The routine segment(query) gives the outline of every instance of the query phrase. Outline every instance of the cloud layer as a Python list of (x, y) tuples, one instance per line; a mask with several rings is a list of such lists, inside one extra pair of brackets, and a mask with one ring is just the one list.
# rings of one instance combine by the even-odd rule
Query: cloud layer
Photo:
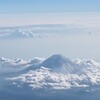
[[(0, 36), (1, 40), (3, 38), (11, 38), (9, 39), (14, 38), (14, 39), (17, 38), (27, 38), (44, 37), (48, 37), (52, 36), (52, 37), (61, 35), (63, 36), (71, 34), (71, 35), (82, 34), (80, 35), (85, 34), (90, 34), (88, 35), (95, 34), (99, 34), (100, 32), (100, 21), (99, 16), (100, 14), (98, 13), (88, 13), (90, 14), (85, 13), (76, 15), (68, 13), (70, 14), (66, 15), (68, 14), (58, 14), (59, 18), (58, 18), (54, 16), (54, 18), (53, 20), (52, 18), (52, 23), (46, 23), (36, 24), (32, 24), (34, 25), (30, 24), (29, 26), (29, 24), (25, 26), (26, 25), (15, 27), (0, 27)], [(60, 23), (54, 23), (53, 22), (55, 22), (55, 20)], [(47, 18), (51, 16), (49, 15), (45, 17), (47, 17)], [(49, 22), (47, 21), (51, 19), (49, 19), (48, 18), (46, 22)], [(32, 18), (33, 20), (33, 17)]]
[[(98, 63), (92, 60), (85, 60), (83, 61), (78, 59), (76, 60), (69, 60), (66, 58), (60, 55), (54, 55), (49, 58), (48, 57), (50, 66), (41, 66), (47, 59), (38, 64), (34, 66), (34, 62), (33, 65), (27, 68), (25, 69), (27, 70), (22, 71), (23, 73), (16, 77), (8, 78), (6, 79), (12, 81), (12, 84), (17, 86), (24, 87), (27, 85), (33, 89), (46, 89), (61, 90), (65, 90), (75, 88), (84, 88), (82, 89), (89, 87), (99, 86), (100, 84), (100, 63)], [(58, 71), (61, 70), (60, 67), (65, 68), (64, 70), (67, 70), (66, 73), (62, 71)], [(52, 64), (56, 61), (58, 61), (57, 62), (54, 67)], [(77, 64), (77, 70), (74, 68)], [(70, 71), (69, 72), (69, 68), (72, 68), (74, 69), (70, 69)], [(60, 66), (56, 66), (57, 65), (61, 65)], [(62, 65), (59, 64), (63, 63)], [(65, 62), (62, 61), (65, 60)], [(72, 61), (73, 63), (73, 64), (71, 63)], [(60, 56), (60, 61), (59, 59)], [(66, 62), (66, 67), (65, 65)], [(36, 66), (38, 67), (35, 67)], [(56, 69), (58, 70), (55, 70)], [(76, 71), (73, 71), (74, 70)]]

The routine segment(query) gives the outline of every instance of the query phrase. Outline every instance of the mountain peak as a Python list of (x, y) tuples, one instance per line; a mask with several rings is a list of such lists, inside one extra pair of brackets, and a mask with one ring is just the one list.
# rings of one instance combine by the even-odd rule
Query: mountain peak
[(45, 60), (43, 63), (45, 65), (46, 63), (47, 66), (56, 65), (61, 65), (61, 64), (66, 62), (67, 61), (71, 59), (68, 59), (64, 56), (61, 54), (56, 54), (54, 55), (53, 55)]
[(50, 59), (59, 60), (63, 60), (68, 59), (66, 57), (61, 54), (56, 54), (54, 55), (53, 55), (47, 59)]
[(67, 58), (61, 54), (56, 54), (54, 55), (53, 55), (44, 61), (43, 62), (41, 65), (42, 66), (52, 69), (58, 72), (62, 72), (67, 73), (71, 72), (75, 69), (73, 68), (77, 68), (74, 66), (77, 66), (76, 63), (75, 63), (71, 60)]

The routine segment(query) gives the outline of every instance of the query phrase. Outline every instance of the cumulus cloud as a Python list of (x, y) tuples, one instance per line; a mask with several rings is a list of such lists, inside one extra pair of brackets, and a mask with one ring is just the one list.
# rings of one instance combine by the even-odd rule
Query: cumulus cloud
[[(27, 72), (23, 73), (16, 77), (8, 78), (6, 79), (11, 81), (16, 84), (13, 85), (19, 86), (19, 85), (23, 87), (26, 85), (32, 88), (33, 89), (48, 89), (61, 90), (65, 89), (64, 90), (75, 88), (84, 88), (94, 86), (99, 86), (100, 84), (100, 63), (98, 63), (92, 60), (83, 60), (83, 61), (78, 59), (76, 60), (71, 60), (62, 56), (63, 55), (54, 55), (52, 56), (38, 64), (37, 68), (32, 70), (27, 70)], [(55, 68), (61, 70), (60, 66), (61, 67), (63, 67), (63, 65), (65, 69), (63, 70), (67, 70), (66, 73), (62, 71), (55, 70)], [(71, 67), (74, 67), (77, 65), (77, 72), (76, 69)], [(44, 62), (46, 63), (46, 66), (42, 66), (40, 65), (45, 65)], [(72, 71), (71, 70), (69, 72), (69, 68), (70, 68), (72, 69)], [(65, 65), (66, 62), (66, 67)], [(49, 64), (50, 66), (47, 65)], [(54, 62), (54, 66), (53, 64)], [(31, 67), (33, 67), (32, 65)]]
[(24, 65), (26, 68), (27, 63), (28, 62), (18, 58), (17, 59), (13, 59), (13, 60), (2, 57), (0, 59), (0, 73), (7, 73), (5, 72), (9, 73), (7, 72), (12, 72), (20, 70), (24, 68)]
[[(15, 39), (22, 38), (32, 38), (39, 37), (37, 38), (46, 37), (53, 37), (57, 36), (61, 35), (59, 36), (75, 35), (75, 34), (78, 35), (76, 34), (80, 35), (79, 34), (83, 35), (86, 34), (86, 35), (99, 34), (100, 32), (100, 25), (99, 27), (96, 23), (97, 26), (93, 26), (95, 25), (94, 23), (96, 22), (90, 23), (91, 22), (87, 23), (83, 23), (82, 21), (78, 20), (79, 21), (74, 21), (69, 23), (61, 24), (52, 24), (48, 25), (50, 24), (43, 25), (45, 24), (39, 25), (34, 25), (24, 26), (14, 27), (10, 27), (0, 28), (0, 39), (7, 39), (11, 38), (9, 39), (13, 38)], [(80, 24), (81, 22), (82, 24), (82, 25)]]
[(60, 32), (61, 33), (65, 27), (65, 25), (60, 24), (56, 25), (58, 24), (49, 24), (51, 25), (47, 24), (46, 25), (42, 24), (44, 25), (34, 25), (24, 26), (14, 27), (10, 27), (0, 28), (0, 38), (4, 38), (8, 39), (11, 38), (9, 39), (13, 38), (17, 39), (15, 38), (27, 38), (42, 37), (48, 37), (56, 35), (55, 34)]
[(44, 59), (44, 58), (35, 57), (33, 60), (25, 61), (24, 60), (19, 58), (13, 59), (13, 60), (2, 57), (0, 57), (0, 73), (4, 73), (17, 72), (29, 67), (29, 66), (33, 65), (37, 65), (41, 63)]
[(94, 86), (95, 85), (100, 85), (100, 70), (91, 68), (83, 69), (81, 73), (79, 74), (75, 73), (77, 74), (65, 74), (53, 72), (52, 70), (44, 67), (40, 67), (42, 68), (32, 71), (30, 71), (25, 74), (23, 74), (17, 77), (9, 78), (8, 79), (14, 82), (18, 85), (24, 86), (24, 84), (28, 84), (28, 86), (33, 88), (33, 89), (37, 88), (37, 89), (41, 88), (54, 89), (68, 89), (73, 88), (77, 87), (75, 88), (82, 87), (80, 88), (88, 87), (92, 85)]

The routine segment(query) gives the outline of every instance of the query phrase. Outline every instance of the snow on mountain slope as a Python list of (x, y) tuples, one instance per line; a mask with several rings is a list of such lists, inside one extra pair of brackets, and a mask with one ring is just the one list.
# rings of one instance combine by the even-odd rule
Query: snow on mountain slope
[(80, 69), (80, 66), (71, 60), (67, 58), (60, 54), (56, 54), (58, 55), (54, 55), (45, 60), (41, 65), (42, 66), (53, 69), (54, 70), (57, 72), (68, 73), (73, 73)]
[(83, 88), (95, 86), (99, 86), (100, 84), (100, 63), (98, 63), (92, 60), (83, 60), (85, 61), (79, 60), (71, 60), (67, 58), (62, 55), (58, 54), (59, 55), (54, 55), (45, 60), (44, 60), (40, 63), (38, 65), (36, 69), (28, 70), (23, 74), (18, 75), (20, 76), (9, 78), (6, 79), (10, 81), (14, 84), (12, 85), (23, 87), (27, 85), (33, 89), (41, 89), (39, 88), (46, 89), (60, 89), (60, 90), (64, 89), (79, 88)]

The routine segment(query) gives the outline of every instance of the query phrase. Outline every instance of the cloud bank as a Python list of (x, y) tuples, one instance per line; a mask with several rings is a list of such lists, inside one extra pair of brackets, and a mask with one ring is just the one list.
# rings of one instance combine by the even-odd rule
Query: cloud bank
[[(13, 85), (20, 87), (25, 87), (27, 86), (32, 88), (33, 89), (45, 89), (60, 90), (64, 90), (76, 88), (84, 88), (82, 89), (89, 87), (91, 88), (95, 86), (99, 86), (100, 84), (100, 63), (96, 62), (92, 60), (83, 60), (83, 61), (78, 59), (76, 60), (71, 60), (61, 55), (53, 55), (47, 59), (40, 62), (36, 64), (34, 64), (34, 61), (32, 65), (24, 69), (21, 74), (16, 77), (7, 78), (7, 80), (11, 81)], [(45, 66), (42, 66), (43, 65)]]

